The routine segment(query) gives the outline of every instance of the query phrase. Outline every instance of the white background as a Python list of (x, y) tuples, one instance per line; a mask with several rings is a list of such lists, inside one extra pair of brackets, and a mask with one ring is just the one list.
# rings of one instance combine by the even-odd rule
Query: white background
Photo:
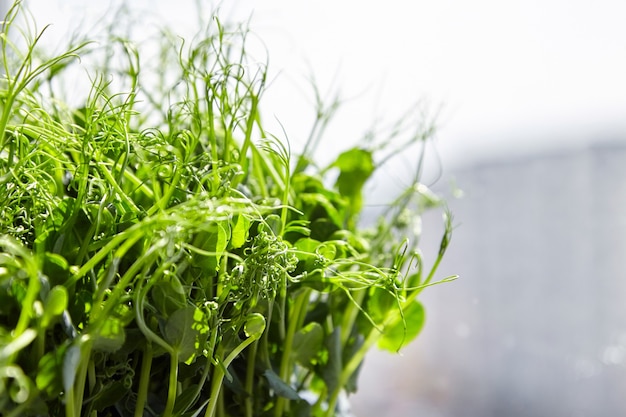
[[(332, 139), (327, 146), (355, 144), (376, 117), (396, 118), (417, 101), (426, 103), (431, 115), (438, 115), (438, 148), (446, 167), (487, 153), (526, 150), (541, 146), (565, 146), (602, 138), (613, 139), (626, 131), (626, 24), (626, 2), (618, 0), (519, 0), (361, 1), (351, 0), (337, 1), (239, 0), (221, 4), (222, 15), (233, 20), (252, 19), (251, 28), (264, 42), (270, 57), (270, 70), (275, 79), (265, 98), (265, 117), (270, 124), (276, 116), (286, 128), (289, 142), (301, 144), (312, 122), (313, 103), (308, 81), (312, 74), (323, 92), (339, 89), (348, 101), (331, 131)], [(111, 9), (108, 2), (27, 0), (40, 24), (54, 23), (50, 36), (59, 36), (83, 22), (94, 22)], [(146, 11), (145, 17), (156, 13), (181, 33), (190, 33), (197, 19), (192, 1), (137, 1), (132, 6)]]

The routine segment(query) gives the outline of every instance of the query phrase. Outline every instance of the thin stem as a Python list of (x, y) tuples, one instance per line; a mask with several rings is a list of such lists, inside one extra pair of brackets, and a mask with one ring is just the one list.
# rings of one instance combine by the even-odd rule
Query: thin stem
[[(354, 324), (359, 314), (362, 310), (363, 301), (369, 289), (364, 289), (356, 291), (352, 298), (352, 302), (348, 303), (348, 310), (344, 313), (343, 317), (344, 317), (341, 327), (342, 331), (342, 346), (346, 346), (352, 332)], [(362, 306), (360, 308), (356, 306)]]
[[(289, 316), (289, 323), (286, 335), (283, 344), (284, 348), (280, 364), (279, 375), (282, 380), (288, 383), (291, 374), (292, 366), (292, 352), (294, 337), (297, 329), (301, 327), (301, 317), (304, 317), (303, 311), (306, 311), (307, 305), (309, 298), (310, 290), (305, 290), (296, 299), (293, 306), (291, 314)], [(276, 405), (274, 411), (274, 417), (281, 417), (284, 409), (289, 411), (289, 404), (284, 397), (278, 396), (276, 400)]]
[(70, 391), (72, 392), (74, 401), (72, 412), (76, 413), (80, 416), (85, 391), (87, 374), (91, 359), (91, 351), (93, 343), (93, 340), (87, 337), (83, 336), (80, 346), (80, 361), (73, 387)]
[(170, 354), (170, 366), (169, 379), (168, 394), (167, 401), (163, 417), (170, 417), (172, 414), (176, 397), (177, 392), (178, 374), (178, 350), (174, 349)]
[(73, 386), (67, 391), (65, 401), (65, 417), (78, 417), (75, 412), (75, 401), (74, 388)]
[(124, 202), (131, 208), (132, 212), (136, 213), (140, 213), (141, 211), (136, 205), (132, 199), (123, 191), (115, 179), (111, 174), (108, 169), (104, 164), (100, 162), (97, 165), (101, 173), (109, 183), (121, 199)]
[(243, 145), (242, 145), (239, 158), (239, 165), (244, 166), (245, 161), (248, 157), (247, 154), (248, 150), (251, 146), (252, 140), (252, 134), (255, 122), (258, 115), (257, 111), (259, 99), (254, 95), (252, 95), (251, 100), (251, 104), (250, 113), (247, 118), (245, 134)]
[(380, 337), (380, 333), (375, 329), (373, 327), (364, 343), (356, 353), (349, 360), (342, 370), (337, 387), (331, 394), (328, 405), (328, 409), (325, 417), (333, 417), (339, 396), (339, 395), (346, 385), (351, 376), (358, 368), (364, 359), (365, 355), (373, 346)]
[(225, 376), (225, 371), (233, 360), (247, 347), (259, 338), (261, 335), (252, 335), (235, 348), (226, 358), (221, 365), (223, 366), (216, 365), (214, 372), (210, 400), (204, 417), (211, 417), (215, 416), (216, 407), (217, 405), (224, 376)]
[(246, 375), (245, 390), (247, 394), (245, 401), (245, 409), (246, 417), (254, 417), (253, 411), (254, 401), (254, 394), (255, 372), (257, 351), (259, 342), (255, 341), (251, 346), (249, 350), (248, 357)]
[(144, 417), (144, 410), (147, 400), (150, 381), (150, 375), (153, 353), (151, 342), (148, 341), (145, 346), (142, 359), (141, 372), (138, 390), (134, 417)]

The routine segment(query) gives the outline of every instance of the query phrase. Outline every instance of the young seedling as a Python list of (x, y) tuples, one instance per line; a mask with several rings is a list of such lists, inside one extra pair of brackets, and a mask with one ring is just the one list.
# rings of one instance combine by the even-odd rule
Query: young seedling
[[(81, 41), (55, 57), (43, 59), (38, 46), (44, 32), (20, 32), (15, 19), (24, 13), (22, 2), (16, 1), (2, 24), (0, 94), (0, 412), (4, 416), (246, 416), (336, 416), (340, 394), (353, 392), (364, 355), (375, 345), (396, 352), (418, 335), (424, 323), (424, 309), (416, 297), (435, 281), (435, 272), (451, 239), (452, 219), (447, 214), (441, 248), (431, 269), (426, 268), (411, 229), (424, 209), (443, 205), (420, 181), (420, 171), (372, 230), (359, 227), (365, 185), (387, 156), (375, 145), (343, 151), (328, 168), (316, 169), (311, 155), (335, 106), (322, 107), (305, 153), (293, 159), (290, 146), (264, 130), (260, 110), (267, 77), (266, 66), (250, 59), (245, 47), (247, 28), (228, 26), (212, 17), (196, 40), (185, 42), (162, 36), (158, 65), (145, 57), (142, 46), (111, 32), (99, 45)], [(89, 67), (91, 84), (80, 105), (71, 105), (60, 87), (79, 68)], [(125, 60), (98, 64), (100, 48), (122, 54)], [(426, 131), (408, 137), (405, 146), (429, 139)], [(335, 184), (328, 185), (333, 170), (337, 174)]]

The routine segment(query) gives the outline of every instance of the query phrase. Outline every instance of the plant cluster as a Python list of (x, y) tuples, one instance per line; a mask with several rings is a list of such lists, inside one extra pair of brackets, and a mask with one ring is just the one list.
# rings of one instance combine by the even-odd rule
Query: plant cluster
[[(355, 390), (358, 372), (366, 352), (376, 344), (395, 352), (420, 333), (425, 313), (416, 297), (432, 280), (450, 239), (451, 219), (447, 215), (441, 248), (432, 269), (425, 269), (415, 241), (404, 240), (424, 209), (440, 204), (417, 177), (371, 230), (358, 227), (364, 185), (378, 166), (373, 149), (357, 148), (341, 153), (329, 167), (317, 169), (305, 154), (292, 161), (290, 147), (264, 130), (258, 105), (266, 85), (266, 66), (249, 61), (245, 48), (246, 28), (228, 28), (214, 18), (194, 42), (161, 41), (160, 78), (149, 72), (138, 47), (126, 39), (112, 36), (104, 47), (125, 58), (116, 69), (104, 64), (91, 75), (92, 85), (83, 106), (72, 106), (60, 98), (57, 81), (69, 76), (78, 56), (98, 48), (82, 42), (51, 58), (43, 58), (36, 47), (43, 33), (17, 32), (14, 20), (24, 11), (17, 1), (2, 24), (0, 101), (0, 415), (9, 416), (333, 416), (338, 414), (339, 396)], [(317, 131), (328, 117), (327, 108), (319, 107)], [(339, 173), (332, 187), (325, 185), (331, 172)], [(10, 41), (22, 33), (25, 48)], [(410, 140), (426, 141), (423, 131)], [(114, 85), (127, 86), (127, 90), (115, 92)]]

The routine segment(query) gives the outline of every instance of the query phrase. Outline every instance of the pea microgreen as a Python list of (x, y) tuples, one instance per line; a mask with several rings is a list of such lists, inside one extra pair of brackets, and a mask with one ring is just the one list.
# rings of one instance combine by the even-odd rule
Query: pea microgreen
[[(293, 158), (291, 147), (264, 130), (260, 112), (267, 76), (266, 66), (250, 59), (245, 47), (247, 28), (227, 26), (214, 17), (195, 40), (186, 43), (164, 34), (159, 43), (158, 65), (144, 56), (143, 46), (111, 32), (104, 43), (80, 42), (47, 59), (38, 47), (44, 32), (18, 31), (15, 19), (24, 12), (22, 2), (15, 2), (1, 26), (0, 125), (0, 414), (7, 416), (275, 416), (335, 416), (340, 394), (354, 391), (364, 356), (374, 345), (396, 352), (418, 335), (425, 321), (424, 309), (416, 296), (434, 282), (435, 271), (450, 241), (452, 219), (447, 213), (441, 248), (431, 269), (425, 268), (413, 228), (425, 209), (444, 206), (420, 181), (419, 173), (373, 228), (360, 227), (364, 187), (380, 164), (378, 144), (346, 150), (326, 168), (316, 168), (309, 152), (316, 148), (337, 101), (328, 107), (319, 100), (318, 119), (303, 154)], [(89, 68), (91, 86), (81, 105), (68, 104), (61, 86), (71, 80), (76, 68)], [(420, 131), (405, 144), (426, 141), (430, 135)], [(110, 51), (125, 59), (110, 60)]]

